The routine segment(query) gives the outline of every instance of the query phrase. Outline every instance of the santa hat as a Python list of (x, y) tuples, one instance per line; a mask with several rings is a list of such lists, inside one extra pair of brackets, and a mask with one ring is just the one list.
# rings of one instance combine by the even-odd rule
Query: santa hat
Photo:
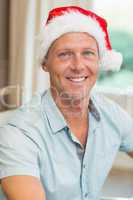
[(39, 38), (40, 44), (39, 51), (39, 59), (42, 64), (47, 53), (49, 48), (54, 41), (62, 35), (66, 33), (73, 32), (84, 32), (88, 33), (95, 38), (97, 42), (99, 47), (100, 61), (100, 69), (106, 71), (110, 70), (114, 71), (118, 71), (120, 69), (122, 62), (122, 54), (113, 50), (112, 49), (107, 30), (107, 22), (102, 18), (91, 11), (75, 6), (71, 6), (67, 7), (62, 7), (56, 8), (49, 12), (49, 14), (46, 25), (45, 26), (40, 34)]

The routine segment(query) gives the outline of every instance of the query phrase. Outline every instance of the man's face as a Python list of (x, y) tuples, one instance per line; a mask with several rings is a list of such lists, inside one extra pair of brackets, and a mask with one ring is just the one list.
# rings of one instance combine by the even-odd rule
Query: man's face
[(81, 33), (77, 32), (79, 33), (69, 33), (65, 34), (56, 40), (52, 45), (49, 50), (44, 67), (49, 72), (50, 78), (50, 84), (53, 89), (61, 95), (67, 94), (67, 96), (80, 99), (87, 95), (95, 83), (96, 81), (99, 67), (98, 65), (99, 61), (98, 46), (96, 40), (92, 37), (86, 33)]

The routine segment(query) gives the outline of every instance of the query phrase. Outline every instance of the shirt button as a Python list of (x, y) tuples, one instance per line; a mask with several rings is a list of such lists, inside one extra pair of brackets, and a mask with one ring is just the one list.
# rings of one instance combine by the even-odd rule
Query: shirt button
[(85, 193), (84, 197), (87, 198), (88, 194), (89, 193)]
[(86, 167), (86, 165), (84, 163), (83, 166), (84, 170)]

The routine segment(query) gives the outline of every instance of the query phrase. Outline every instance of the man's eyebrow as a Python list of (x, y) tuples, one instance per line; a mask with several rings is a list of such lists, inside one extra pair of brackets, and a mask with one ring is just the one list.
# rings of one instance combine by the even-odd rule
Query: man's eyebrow
[[(70, 47), (66, 48), (60, 48), (55, 51), (63, 51), (64, 50), (65, 51), (70, 50), (74, 50), (74, 48), (68, 48)], [(91, 47), (84, 47), (83, 50), (97, 50)]]
[(70, 48), (60, 48), (62, 49), (58, 49), (54, 52), (66, 51), (72, 51), (74, 49)]
[(82, 49), (87, 50), (92, 50), (96, 51), (98, 50), (91, 47), (86, 47)]

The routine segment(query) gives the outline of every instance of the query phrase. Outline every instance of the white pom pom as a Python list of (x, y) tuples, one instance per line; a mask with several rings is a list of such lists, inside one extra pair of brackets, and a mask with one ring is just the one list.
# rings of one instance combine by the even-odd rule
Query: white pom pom
[(117, 52), (114, 50), (108, 50), (106, 51), (105, 51), (101, 58), (100, 63), (100, 70), (103, 71), (110, 71), (108, 70), (113, 71), (119, 71), (122, 64), (123, 58), (121, 53)]

